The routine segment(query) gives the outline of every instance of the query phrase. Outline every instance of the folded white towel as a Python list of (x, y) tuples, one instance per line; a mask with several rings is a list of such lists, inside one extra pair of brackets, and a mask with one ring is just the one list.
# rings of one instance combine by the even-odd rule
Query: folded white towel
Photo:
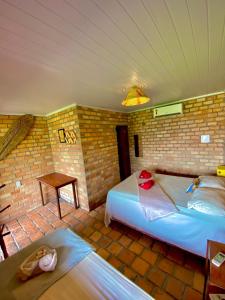
[(40, 269), (46, 272), (50, 271), (54, 271), (55, 267), (57, 263), (57, 254), (55, 249), (52, 249), (51, 253), (48, 254), (39, 259), (39, 265)]
[(23, 280), (24, 281), (29, 279), (30, 278), (40, 274), (44, 272), (53, 271), (54, 271), (55, 268), (57, 263), (57, 253), (55, 249), (48, 248), (47, 246), (43, 245), (32, 253), (29, 257), (28, 256), (20, 266), (17, 274), (19, 279)]

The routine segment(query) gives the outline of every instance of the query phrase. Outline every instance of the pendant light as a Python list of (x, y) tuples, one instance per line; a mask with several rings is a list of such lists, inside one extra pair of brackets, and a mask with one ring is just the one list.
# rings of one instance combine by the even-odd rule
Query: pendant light
[(142, 88), (135, 85), (136, 86), (131, 87), (128, 92), (127, 97), (122, 101), (122, 105), (125, 106), (131, 106), (140, 105), (146, 103), (150, 101), (150, 98), (145, 95)]

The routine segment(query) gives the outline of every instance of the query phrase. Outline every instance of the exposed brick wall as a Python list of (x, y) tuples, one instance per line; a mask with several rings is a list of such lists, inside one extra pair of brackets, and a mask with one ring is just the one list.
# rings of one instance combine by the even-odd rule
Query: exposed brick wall
[[(89, 209), (87, 194), (85, 173), (82, 149), (80, 137), (79, 122), (78, 120), (77, 109), (73, 107), (51, 115), (48, 117), (48, 121), (49, 134), (52, 151), (54, 165), (55, 171), (76, 177), (78, 180), (78, 189), (79, 199), (81, 207), (87, 210)], [(66, 130), (75, 130), (77, 138), (77, 142), (75, 144), (59, 143), (58, 130), (58, 129), (63, 128)], [(64, 188), (60, 191), (63, 198), (69, 201), (73, 201), (72, 198), (72, 190), (71, 186), (69, 186)]]
[[(47, 117), (36, 117), (34, 127), (26, 138), (5, 160), (0, 162), (0, 182), (7, 184), (7, 187), (1, 191), (0, 198), (0, 208), (8, 203), (12, 204), (12, 209), (4, 215), (8, 218), (13, 218), (40, 205), (40, 194), (38, 185), (35, 178), (42, 175), (55, 171), (74, 176), (78, 178), (78, 190), (81, 207), (88, 210), (96, 206), (104, 200), (108, 190), (120, 180), (119, 175), (118, 158), (115, 126), (122, 124), (127, 124), (127, 114), (112, 112), (103, 110), (80, 107), (74, 107), (51, 115)], [(68, 131), (72, 129), (76, 132), (77, 140), (76, 144), (67, 144), (59, 142), (58, 131), (61, 127)], [(16, 116), (2, 116), (0, 120), (1, 136), (6, 132)], [(72, 192), (70, 187), (61, 189), (61, 196), (69, 201), (72, 201)], [(53, 192), (44, 186), (44, 195), (48, 199), (53, 197)], [(22, 180), (22, 186), (19, 190), (15, 188), (15, 180)]]
[[(132, 171), (144, 168), (156, 169), (156, 168), (188, 174), (206, 174), (215, 173), (217, 165), (224, 164), (225, 160), (224, 154), (225, 148), (224, 144), (225, 142), (225, 93), (220, 95), (197, 99), (184, 102), (184, 114), (180, 115), (170, 116), (153, 119), (153, 109), (147, 109), (142, 111), (129, 113), (129, 134)], [(143, 156), (138, 158), (134, 157), (134, 145), (133, 134), (139, 134), (141, 141), (140, 149)], [(211, 142), (208, 144), (200, 144), (200, 136), (204, 134), (210, 134)]]
[(124, 113), (113, 112), (109, 111), (83, 107), (78, 106), (78, 115), (84, 160), (89, 204), (91, 209), (95, 207), (104, 200), (109, 189), (111, 188), (120, 181), (118, 161), (118, 155), (116, 131), (116, 125), (126, 125), (128, 120), (128, 115)]
[[(5, 159), (0, 161), (0, 184), (6, 183), (6, 187), (0, 190), (0, 207), (3, 207), (11, 203), (11, 208), (1, 215), (1, 219), (9, 219), (15, 217), (40, 205), (41, 203), (39, 188), (38, 184), (35, 178), (42, 175), (53, 171), (53, 165), (51, 149), (49, 141), (47, 122), (45, 117), (35, 117), (33, 128), (30, 131), (25, 139), (19, 144), (17, 148), (10, 153)], [(0, 138), (4, 135), (12, 124), (19, 116), (10, 116), (0, 115)], [(22, 184), (21, 188), (16, 188), (15, 184), (17, 180), (21, 180)], [(45, 191), (49, 192), (46, 188)]]

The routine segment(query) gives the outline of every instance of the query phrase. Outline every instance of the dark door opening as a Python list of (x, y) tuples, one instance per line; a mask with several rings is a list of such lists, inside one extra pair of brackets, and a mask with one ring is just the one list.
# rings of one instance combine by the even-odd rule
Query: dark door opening
[(116, 126), (117, 136), (118, 153), (119, 161), (120, 177), (121, 181), (125, 179), (131, 175), (131, 169), (130, 160), (129, 149), (128, 130), (128, 126), (124, 125), (118, 126)]

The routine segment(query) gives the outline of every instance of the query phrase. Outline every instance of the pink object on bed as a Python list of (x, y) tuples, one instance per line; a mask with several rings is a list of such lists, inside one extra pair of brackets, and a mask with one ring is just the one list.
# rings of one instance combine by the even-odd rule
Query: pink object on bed
[(152, 176), (152, 174), (146, 170), (142, 170), (139, 176), (139, 178), (144, 179), (150, 179)]
[[(147, 219), (151, 221), (155, 220), (159, 218), (165, 217), (171, 214), (178, 212), (178, 210), (175, 204), (163, 190), (160, 185), (156, 182), (155, 183), (155, 184), (150, 187), (152, 188), (146, 189), (142, 188), (138, 188), (139, 200), (140, 203), (144, 210), (145, 215)], [(142, 180), (139, 179), (140, 175), (138, 179), (138, 177), (136, 177), (138, 182), (139, 187), (141, 186), (139, 185), (147, 184), (147, 182), (143, 182), (143, 178)], [(153, 181), (151, 182), (155, 182), (153, 180), (148, 180), (148, 182)]]
[(152, 180), (147, 180), (146, 182), (140, 183), (138, 184), (140, 188), (144, 189), (145, 190), (149, 190), (154, 184), (154, 180), (150, 179)]

